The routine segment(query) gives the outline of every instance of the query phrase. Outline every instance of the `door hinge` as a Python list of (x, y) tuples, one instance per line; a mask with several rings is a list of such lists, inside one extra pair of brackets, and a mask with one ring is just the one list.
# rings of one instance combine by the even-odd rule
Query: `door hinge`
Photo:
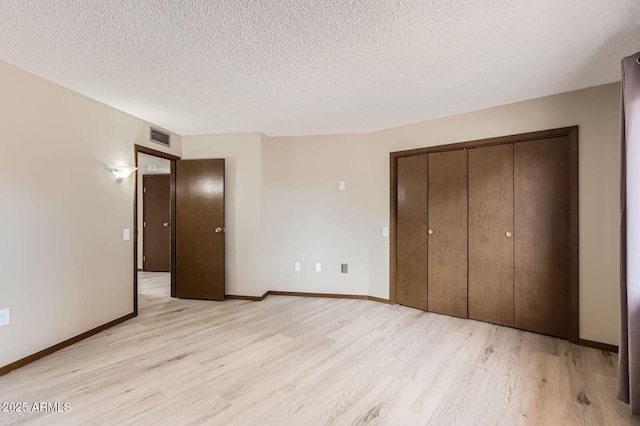
[(146, 261), (146, 256), (143, 256), (143, 262)]
[(143, 222), (143, 227), (146, 227), (146, 222)]
[(146, 187), (143, 188), (143, 193), (146, 193)]

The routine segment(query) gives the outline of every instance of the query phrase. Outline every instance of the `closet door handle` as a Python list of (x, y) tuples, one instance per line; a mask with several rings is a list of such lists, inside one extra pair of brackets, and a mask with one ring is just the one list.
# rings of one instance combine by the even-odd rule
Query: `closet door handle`
[(429, 235), (433, 235), (434, 233), (435, 232), (431, 229), (429, 229), (428, 232)]
[(506, 231), (508, 232), (505, 232), (506, 237), (511, 237), (513, 235), (512, 232)]

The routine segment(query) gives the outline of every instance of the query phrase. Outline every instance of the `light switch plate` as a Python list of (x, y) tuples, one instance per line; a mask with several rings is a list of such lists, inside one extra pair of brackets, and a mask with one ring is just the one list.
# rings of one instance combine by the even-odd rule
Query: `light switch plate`
[(389, 228), (387, 227), (383, 227), (382, 230), (382, 236), (385, 237), (389, 237)]
[(346, 185), (345, 181), (339, 181), (339, 189), (340, 191), (344, 191), (346, 189)]
[(0, 310), (0, 326), (8, 325), (10, 322), (10, 310), (9, 308), (5, 308)]
[(130, 240), (130, 229), (123, 229), (123, 240), (126, 241)]
[(321, 272), (321, 263), (316, 263), (315, 266), (315, 271), (317, 272)]
[(299, 262), (295, 262), (294, 265), (294, 270), (297, 272), (301, 271), (301, 263)]

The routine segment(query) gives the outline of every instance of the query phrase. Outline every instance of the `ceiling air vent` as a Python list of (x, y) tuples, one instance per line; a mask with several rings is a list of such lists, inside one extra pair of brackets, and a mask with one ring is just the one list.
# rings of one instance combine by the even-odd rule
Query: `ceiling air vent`
[(150, 128), (150, 140), (157, 143), (164, 145), (168, 147), (170, 146), (170, 135), (168, 134), (153, 128)]

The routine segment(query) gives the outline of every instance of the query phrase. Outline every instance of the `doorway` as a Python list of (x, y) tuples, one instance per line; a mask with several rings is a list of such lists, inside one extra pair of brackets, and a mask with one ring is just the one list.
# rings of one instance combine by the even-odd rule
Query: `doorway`
[[(145, 302), (162, 298), (174, 297), (184, 299), (225, 300), (225, 176), (224, 159), (182, 160), (178, 157), (134, 144), (135, 164), (139, 171), (135, 175), (134, 209), (134, 312), (137, 316), (140, 293), (139, 278), (143, 278)], [(158, 197), (158, 204), (164, 204), (163, 210), (149, 223), (149, 202), (145, 211), (145, 186), (149, 195), (152, 185), (162, 188), (158, 191), (166, 191)], [(158, 266), (157, 261), (166, 255), (166, 239), (169, 239), (169, 262)], [(161, 246), (157, 254), (151, 253), (149, 245)], [(161, 180), (168, 178), (168, 199), (166, 193), (167, 183), (159, 184)], [(152, 232), (145, 235), (145, 226)], [(167, 200), (169, 213), (165, 212)], [(155, 259), (145, 258), (150, 255)]]
[(137, 145), (134, 148), (135, 165), (138, 169), (136, 175), (134, 209), (134, 256), (135, 260), (134, 277), (134, 311), (137, 315), (139, 298), (168, 297), (174, 293), (175, 282), (173, 269), (175, 254), (175, 234), (173, 224), (175, 217), (175, 164), (179, 157)]
[[(142, 225), (138, 224), (142, 229), (141, 238), (141, 244), (139, 244), (139, 252), (138, 269), (147, 272), (165, 272), (170, 273), (170, 257), (171, 249), (170, 226), (170, 174), (154, 174), (142, 174), (142, 189), (141, 193), (142, 209)], [(156, 170), (154, 166), (147, 166), (141, 165), (141, 172), (145, 173), (145, 168), (153, 167), (152, 172)], [(140, 154), (140, 164), (149, 155)], [(169, 170), (169, 162), (165, 160), (167, 164), (166, 169)]]

